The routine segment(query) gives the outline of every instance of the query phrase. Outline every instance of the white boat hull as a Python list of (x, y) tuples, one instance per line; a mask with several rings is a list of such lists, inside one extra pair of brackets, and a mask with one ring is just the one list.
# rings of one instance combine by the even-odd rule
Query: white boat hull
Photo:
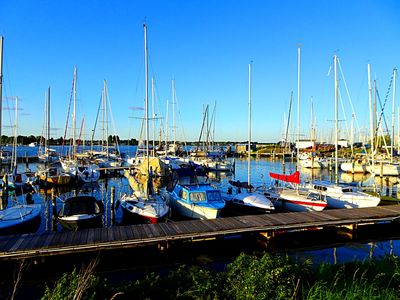
[(275, 208), (272, 202), (266, 197), (262, 194), (257, 192), (250, 192), (244, 191), (246, 192), (236, 193), (237, 194), (222, 193), (222, 197), (226, 202), (228, 204), (239, 206), (249, 209), (253, 209), (259, 211), (269, 212), (274, 211)]
[(197, 219), (214, 219), (218, 217), (221, 209), (217, 207), (213, 207), (212, 204), (207, 204), (207, 206), (206, 206), (199, 204), (192, 204), (179, 200), (174, 200), (170, 202), (173, 209), (174, 210), (181, 215), (188, 218)]
[(316, 199), (312, 197), (308, 197), (309, 193), (304, 193), (300, 191), (293, 189), (271, 189), (266, 191), (265, 192), (265, 196), (271, 199), (275, 207), (285, 210), (297, 212), (314, 211), (322, 211), (327, 205), (327, 201), (320, 199)]

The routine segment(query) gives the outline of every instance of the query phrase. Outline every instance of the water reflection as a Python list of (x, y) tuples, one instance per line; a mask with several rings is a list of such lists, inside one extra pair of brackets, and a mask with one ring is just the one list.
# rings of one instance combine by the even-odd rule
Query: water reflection
[[(37, 193), (32, 194), (32, 199), (35, 203), (39, 203), (43, 204), (42, 222), (39, 231), (41, 232), (55, 230), (62, 230), (59, 226), (54, 224), (54, 209), (58, 210), (66, 198), (75, 195), (87, 195), (94, 196), (103, 202), (105, 210), (102, 222), (102, 227), (109, 227), (122, 223), (122, 213), (117, 201), (123, 193), (131, 195), (132, 191), (129, 185), (129, 181), (124, 177), (107, 178), (102, 179), (96, 184), (88, 184), (81, 186), (65, 186), (57, 187), (53, 189), (37, 188)], [(286, 161), (284, 165), (282, 160), (260, 159), (252, 159), (250, 164), (251, 168), (251, 183), (253, 186), (270, 185), (271, 183), (269, 172), (289, 174), (293, 173), (296, 169), (295, 163)], [(370, 174), (353, 174), (339, 173), (339, 178), (341, 182), (356, 184), (365, 188), (375, 186), (382, 195), (389, 196), (397, 200), (398, 187), (398, 177), (377, 177), (373, 178)], [(234, 180), (247, 181), (248, 176), (247, 171), (247, 159), (236, 159), (236, 166), (235, 173), (225, 172), (209, 172), (206, 179), (212, 182), (217, 187), (223, 189), (229, 185), (228, 180)], [(301, 182), (315, 179), (326, 180), (332, 180), (332, 173), (327, 169), (301, 169)], [(158, 177), (153, 183), (156, 191), (160, 191), (166, 185), (166, 181)], [(139, 183), (145, 187), (146, 176), (138, 177)], [(25, 201), (27, 194), (18, 195), (19, 201)], [(33, 171), (37, 169), (37, 164), (29, 164), (28, 167)], [(20, 164), (19, 168), (24, 169), (26, 164)], [(52, 202), (52, 197), (56, 198)]]

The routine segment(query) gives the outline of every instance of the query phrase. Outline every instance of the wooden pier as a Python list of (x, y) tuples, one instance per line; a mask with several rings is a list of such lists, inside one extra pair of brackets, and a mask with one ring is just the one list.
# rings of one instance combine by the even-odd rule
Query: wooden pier
[(104, 251), (154, 245), (161, 245), (165, 246), (176, 241), (186, 241), (203, 240), (231, 235), (240, 235), (252, 233), (265, 233), (272, 236), (276, 231), (299, 230), (314, 228), (322, 228), (330, 226), (352, 226), (356, 229), (358, 225), (400, 221), (400, 206), (394, 205), (389, 205), (372, 208), (350, 209), (335, 209), (316, 212), (283, 213), (230, 217), (211, 220), (195, 220), (154, 224), (119, 226), (108, 228), (100, 228), (80, 230), (75, 232), (51, 232), (5, 236), (0, 237), (0, 260), (32, 258), (61, 255), (75, 253)]

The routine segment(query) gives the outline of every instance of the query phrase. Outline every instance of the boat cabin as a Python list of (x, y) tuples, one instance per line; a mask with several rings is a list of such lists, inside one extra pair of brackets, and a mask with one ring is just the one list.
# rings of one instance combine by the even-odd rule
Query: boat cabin
[(213, 188), (208, 184), (196, 184), (194, 185), (176, 185), (175, 192), (181, 200), (190, 203), (204, 203), (218, 201), (223, 201), (220, 191)]

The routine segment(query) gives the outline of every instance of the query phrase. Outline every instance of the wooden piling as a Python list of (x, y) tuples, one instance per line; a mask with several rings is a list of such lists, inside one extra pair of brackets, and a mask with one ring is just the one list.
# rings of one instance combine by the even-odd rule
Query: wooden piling
[(115, 208), (114, 204), (115, 200), (115, 186), (113, 186), (111, 187), (111, 191), (110, 208), (111, 208), (110, 211), (111, 225), (114, 225), (115, 215)]
[(56, 195), (56, 191), (54, 187), (51, 189), (51, 193), (52, 211), (52, 231), (56, 231), (57, 229), (57, 210)]

